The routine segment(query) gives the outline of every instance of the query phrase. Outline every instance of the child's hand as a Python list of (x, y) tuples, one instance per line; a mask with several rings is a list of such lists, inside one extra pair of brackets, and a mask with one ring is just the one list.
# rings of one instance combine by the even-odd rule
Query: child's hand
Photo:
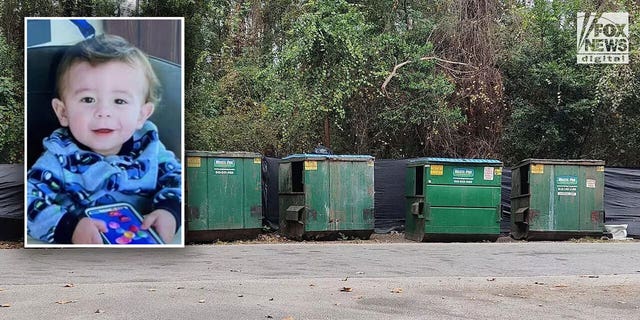
[(168, 211), (163, 209), (156, 209), (149, 214), (145, 216), (142, 224), (140, 228), (145, 230), (153, 227), (158, 234), (163, 240), (166, 243), (170, 243), (173, 239), (175, 232), (176, 225), (176, 221), (172, 214)]
[(85, 218), (80, 219), (73, 233), (72, 238), (72, 244), (103, 244), (100, 232), (107, 232), (107, 227), (104, 221), (85, 217)]

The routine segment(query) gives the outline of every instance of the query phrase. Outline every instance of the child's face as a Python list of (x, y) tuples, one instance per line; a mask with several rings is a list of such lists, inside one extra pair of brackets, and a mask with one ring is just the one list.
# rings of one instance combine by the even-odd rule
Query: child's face
[(69, 128), (74, 137), (80, 142), (94, 151), (103, 155), (113, 155), (119, 152), (124, 142), (131, 138), (136, 129), (140, 129), (144, 123), (152, 113), (154, 107), (152, 103), (145, 103), (146, 94), (148, 89), (147, 81), (142, 68), (137, 68), (123, 62), (113, 61), (93, 66), (87, 62), (79, 62), (72, 65), (62, 79), (63, 83), (61, 95), (61, 99), (52, 99), (52, 105), (61, 125)]

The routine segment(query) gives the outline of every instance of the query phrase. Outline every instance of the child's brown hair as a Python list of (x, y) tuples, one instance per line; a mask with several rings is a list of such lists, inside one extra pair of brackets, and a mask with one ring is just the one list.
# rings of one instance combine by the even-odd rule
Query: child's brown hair
[(62, 93), (64, 89), (64, 76), (73, 64), (80, 62), (87, 62), (93, 66), (112, 61), (120, 61), (135, 67), (142, 67), (148, 83), (148, 90), (146, 95), (145, 102), (150, 102), (156, 105), (160, 101), (161, 89), (160, 83), (147, 57), (147, 55), (123, 38), (115, 35), (105, 34), (84, 40), (71, 47), (66, 51), (59, 64), (56, 76), (56, 92), (58, 98), (62, 98)]

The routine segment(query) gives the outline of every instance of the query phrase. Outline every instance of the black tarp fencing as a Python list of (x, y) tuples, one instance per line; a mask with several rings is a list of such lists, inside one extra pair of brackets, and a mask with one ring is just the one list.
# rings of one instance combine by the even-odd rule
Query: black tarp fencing
[(23, 221), (24, 211), (24, 166), (21, 164), (0, 164), (0, 240), (9, 240), (20, 239), (23, 235), (24, 225)]
[[(405, 194), (405, 170), (408, 160), (375, 160), (374, 176), (375, 190), (375, 232), (382, 233), (394, 230), (400, 231), (404, 229), (406, 207)], [(606, 219), (606, 224), (628, 224), (627, 232), (631, 236), (640, 237), (640, 169), (628, 168), (606, 167), (605, 172), (605, 185), (604, 196)], [(20, 238), (23, 234), (24, 197), (23, 165), (0, 165), (0, 240), (7, 240)], [(263, 158), (263, 212), (266, 226), (277, 229), (279, 213), (278, 202), (278, 184), (279, 158)], [(510, 206), (511, 170), (504, 168), (502, 176), (502, 213), (501, 233), (509, 234), (510, 224)]]

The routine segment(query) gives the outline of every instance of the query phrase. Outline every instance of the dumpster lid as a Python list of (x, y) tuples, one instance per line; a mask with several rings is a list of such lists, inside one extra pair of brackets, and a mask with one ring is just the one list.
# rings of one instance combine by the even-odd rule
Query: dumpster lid
[(202, 151), (186, 150), (184, 154), (188, 157), (200, 157), (235, 158), (259, 158), (263, 156), (258, 153), (253, 152), (235, 151)]
[(562, 165), (571, 165), (594, 166), (605, 166), (605, 160), (579, 159), (542, 159), (530, 158), (521, 161), (516, 165), (512, 168), (515, 168), (530, 164), (541, 164)]
[(281, 160), (306, 160), (310, 159), (315, 160), (330, 160), (351, 161), (365, 161), (374, 160), (374, 156), (364, 155), (335, 155), (313, 154), (294, 154), (286, 157)]
[(493, 159), (475, 159), (453, 158), (449, 158), (427, 157), (411, 159), (409, 161), (410, 164), (436, 163), (444, 163), (467, 164), (485, 164), (498, 165), (502, 165), (501, 161)]

